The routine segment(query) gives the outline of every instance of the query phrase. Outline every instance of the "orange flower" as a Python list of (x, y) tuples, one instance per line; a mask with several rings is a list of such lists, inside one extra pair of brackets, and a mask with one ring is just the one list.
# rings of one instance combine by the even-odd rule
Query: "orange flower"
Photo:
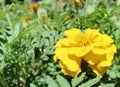
[(66, 17), (69, 22), (71, 20), (71, 16), (70, 15), (66, 15), (68, 16)]
[(30, 16), (26, 16), (22, 19), (23, 25), (23, 27), (27, 27), (29, 24), (33, 24), (32, 23)]
[(22, 20), (22, 22), (27, 22), (31, 19), (30, 18), (29, 16), (25, 16)]
[(44, 17), (43, 21), (46, 22), (48, 22), (48, 18), (46, 17)]
[(33, 4), (28, 7), (28, 11), (36, 11), (39, 6), (39, 4), (37, 3), (35, 3)]

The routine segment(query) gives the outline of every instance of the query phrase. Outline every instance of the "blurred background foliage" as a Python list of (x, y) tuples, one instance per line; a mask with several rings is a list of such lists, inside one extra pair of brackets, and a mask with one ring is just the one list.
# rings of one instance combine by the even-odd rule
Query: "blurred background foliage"
[[(35, 10), (31, 11), (28, 10), (29, 6), (36, 3), (30, 0), (18, 1), (20, 0), (11, 0), (11, 2), (7, 4), (7, 0), (0, 0), (0, 87), (119, 87), (120, 83), (120, 37), (120, 11), (119, 0), (84, 0), (80, 3), (76, 3), (72, 0), (41, 0), (37, 2), (39, 5)], [(60, 66), (53, 61), (54, 49), (55, 44), (59, 39), (63, 37), (63, 32), (67, 29), (72, 28), (79, 28), (84, 31), (87, 28), (92, 28), (99, 29), (101, 33), (107, 34), (113, 38), (115, 43), (117, 47), (117, 52), (115, 55), (112, 66), (108, 69), (106, 73), (102, 78), (98, 77), (93, 73), (85, 62), (82, 64), (83, 72), (76, 78), (72, 78), (68, 76), (64, 75), (60, 72)]]

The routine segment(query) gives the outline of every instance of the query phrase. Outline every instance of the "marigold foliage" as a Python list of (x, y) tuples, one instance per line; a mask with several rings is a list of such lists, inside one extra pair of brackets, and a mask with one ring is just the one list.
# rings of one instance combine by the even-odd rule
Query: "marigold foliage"
[(81, 32), (80, 29), (73, 28), (69, 30), (66, 30), (64, 33), (66, 37), (58, 41), (55, 46), (56, 47), (54, 59), (55, 61), (59, 60), (59, 63), (62, 69), (61, 70), (64, 74), (69, 75), (73, 77), (77, 77), (80, 72), (82, 71), (81, 68), (81, 64), (82, 60), (84, 60), (91, 65), (92, 71), (98, 75), (103, 76), (103, 75), (106, 71), (109, 66), (111, 66), (114, 55), (115, 52), (116, 54), (116, 47), (113, 43), (113, 40), (106, 34), (101, 34), (98, 30), (94, 29), (92, 29), (88, 28), (85, 32)]

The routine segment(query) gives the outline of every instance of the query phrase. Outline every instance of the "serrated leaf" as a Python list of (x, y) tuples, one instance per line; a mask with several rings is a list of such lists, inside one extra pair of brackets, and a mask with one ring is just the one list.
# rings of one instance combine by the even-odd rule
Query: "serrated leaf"
[(46, 76), (46, 80), (48, 84), (48, 87), (59, 87), (57, 83), (54, 79), (49, 76)]
[(72, 82), (72, 87), (75, 87), (84, 80), (85, 74), (86, 73), (82, 73), (79, 77), (75, 78), (72, 79), (71, 84)]
[(111, 84), (102, 84), (99, 86), (97, 87), (115, 87), (115, 84), (113, 83), (109, 83)]
[(97, 77), (93, 79), (86, 82), (79, 86), (77, 87), (90, 87), (97, 83), (100, 79), (100, 77), (98, 75)]
[(63, 77), (59, 75), (57, 77), (57, 81), (58, 81), (60, 86), (63, 87), (71, 87), (68, 81)]
[(19, 33), (20, 29), (20, 26), (18, 22), (15, 26), (14, 31), (15, 38)]

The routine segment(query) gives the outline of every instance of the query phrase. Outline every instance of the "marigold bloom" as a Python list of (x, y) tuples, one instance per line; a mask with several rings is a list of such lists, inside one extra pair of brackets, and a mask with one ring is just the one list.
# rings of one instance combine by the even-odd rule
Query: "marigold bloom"
[(32, 23), (30, 16), (25, 16), (22, 20), (24, 28), (25, 26), (26, 28), (29, 24), (33, 24)]
[(37, 3), (35, 3), (33, 4), (28, 7), (28, 11), (36, 11), (39, 6), (39, 4)]
[(44, 17), (43, 21), (46, 22), (48, 22), (48, 18), (46, 17)]
[(83, 2), (83, 0), (74, 0), (76, 3)]
[(25, 16), (22, 20), (23, 22), (27, 22), (31, 19), (30, 18), (29, 16)]
[(72, 19), (70, 15), (67, 15), (66, 19), (68, 20), (66, 21), (70, 21)]
[(58, 41), (55, 46), (56, 47), (54, 59), (55, 61), (59, 60), (60, 65), (62, 69), (61, 70), (64, 74), (69, 75), (73, 77), (77, 77), (77, 75), (81, 72), (81, 68), (80, 68), (82, 60), (84, 60), (90, 64), (92, 68), (93, 72), (94, 72), (98, 75), (103, 76), (103, 75), (106, 71), (109, 66), (111, 66), (114, 54), (116, 52), (116, 48), (114, 44), (113, 45), (113, 41), (108, 35), (104, 34), (101, 34), (98, 30), (92, 29), (87, 29), (85, 33), (81, 32), (79, 29), (73, 28), (74, 29), (66, 30), (64, 33), (66, 37)]

